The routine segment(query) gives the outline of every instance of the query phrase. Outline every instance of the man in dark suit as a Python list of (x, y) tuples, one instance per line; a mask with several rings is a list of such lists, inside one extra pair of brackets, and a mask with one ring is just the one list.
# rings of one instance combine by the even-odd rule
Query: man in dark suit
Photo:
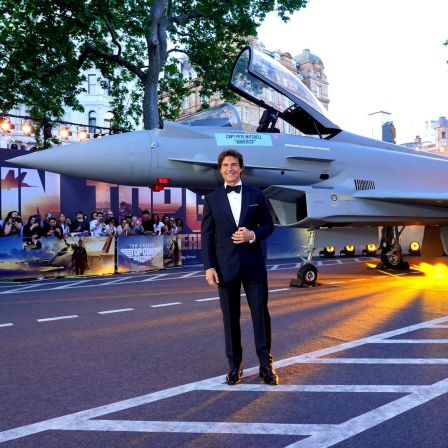
[(227, 384), (232, 385), (238, 384), (243, 373), (240, 319), (241, 285), (243, 286), (251, 312), (256, 350), (260, 364), (260, 376), (267, 385), (278, 385), (278, 377), (272, 365), (273, 361), (271, 353), (271, 328), (270, 317), (267, 305), (268, 299), (267, 272), (261, 242), (274, 231), (274, 224), (262, 191), (242, 183), (241, 174), (244, 168), (243, 157), (238, 151), (229, 149), (222, 151), (218, 158), (218, 167), (224, 180), (224, 185), (205, 197), (201, 227), (203, 259), (207, 282), (212, 286), (218, 286), (221, 307), (223, 315), (226, 353), (230, 367), (229, 373), (226, 377)]

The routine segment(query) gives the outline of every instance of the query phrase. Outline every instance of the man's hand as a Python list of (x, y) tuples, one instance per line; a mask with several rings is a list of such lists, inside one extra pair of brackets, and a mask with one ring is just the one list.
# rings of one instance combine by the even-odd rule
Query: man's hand
[(237, 231), (233, 233), (232, 238), (232, 239), (235, 244), (239, 244), (243, 243), (248, 242), (255, 239), (255, 233), (252, 231), (244, 227), (240, 227)]
[(209, 268), (211, 269), (207, 269), (205, 273), (206, 279), (209, 285), (212, 286), (217, 286), (217, 285), (219, 282), (218, 275), (215, 269), (213, 268)]

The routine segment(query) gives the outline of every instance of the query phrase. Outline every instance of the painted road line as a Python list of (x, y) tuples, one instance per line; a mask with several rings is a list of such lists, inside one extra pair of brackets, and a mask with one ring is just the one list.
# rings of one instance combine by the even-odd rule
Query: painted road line
[(13, 289), (0, 292), (0, 294), (18, 293), (29, 289), (38, 287), (42, 286), (42, 283), (36, 283), (36, 284), (24, 286), (19, 288), (15, 288)]
[(127, 277), (120, 277), (120, 278), (110, 281), (102, 283), (101, 282), (101, 286), (105, 286), (118, 283), (124, 281), (128, 279)]
[(160, 275), (156, 275), (143, 280), (138, 280), (141, 282), (147, 282), (161, 279), (162, 278), (167, 276), (169, 274), (158, 274)]
[(150, 305), (150, 307), (161, 307), (177, 305), (183, 304), (180, 302), (171, 302), (173, 303), (158, 304), (154, 305)]
[(364, 278), (358, 278), (360, 279), (355, 279), (349, 280), (352, 282), (356, 282), (365, 281), (368, 279)]
[(98, 312), (98, 314), (108, 314), (124, 312), (130, 311), (134, 311), (134, 309), (130, 308), (126, 308), (128, 309), (118, 309), (114, 310), (102, 311)]
[(12, 323), (6, 323), (4, 324), (0, 324), (0, 327), (7, 327), (15, 325)]
[(292, 289), (290, 288), (283, 288), (279, 289), (269, 290), (270, 293), (277, 292), (285, 291), (289, 291)]
[(84, 280), (80, 280), (69, 284), (51, 288), (52, 290), (56, 290), (67, 289), (73, 287), (79, 287), (81, 284), (86, 283), (90, 283), (94, 280), (97, 280), (95, 279), (86, 279)]
[(388, 339), (384, 339), (386, 340), (379, 341), (376, 343), (393, 344), (448, 344), (448, 339), (393, 339), (395, 340)]
[[(265, 423), (227, 423), (212, 422), (141, 422), (108, 420), (104, 421), (87, 421), (98, 417), (191, 392), (202, 390), (208, 390), (212, 387), (220, 387), (224, 385), (224, 375), (210, 379), (179, 386), (64, 416), (0, 432), (0, 442), (16, 439), (48, 430), (102, 430), (109, 431), (118, 430), (154, 432), (156, 426), (160, 432), (251, 433), (258, 432), (263, 426), (263, 433), (271, 431), (271, 424)], [(448, 392), (448, 379), (428, 386), (338, 385), (334, 387), (370, 388), (373, 393), (372, 387), (377, 387), (380, 392), (386, 387), (412, 387), (408, 391), (410, 395), (400, 398), (378, 408), (351, 419), (339, 425), (273, 425), (272, 430), (277, 434), (286, 434), (290, 433), (313, 436), (295, 443), (289, 447), (327, 447), (384, 422)], [(351, 348), (373, 343), (401, 334), (407, 333), (430, 326), (447, 322), (448, 316), (375, 335), (282, 360), (275, 362), (276, 368), (297, 364), (301, 362), (323, 360), (317, 357), (338, 353)], [(255, 366), (244, 371), (246, 375), (257, 375), (259, 367)], [(275, 392), (278, 387), (288, 387), (288, 385), (281, 385), (274, 388), (268, 386), (270, 391)], [(241, 389), (226, 386), (226, 390), (237, 391)], [(258, 388), (261, 385), (240, 385)], [(332, 385), (321, 385), (318, 387), (328, 387)], [(334, 359), (325, 359), (325, 361), (334, 361)], [(305, 385), (294, 385), (299, 388)], [(354, 358), (353, 363), (360, 360)]]
[(49, 318), (37, 319), (38, 322), (44, 322), (60, 320), (76, 318), (80, 317), (77, 315), (70, 315), (68, 316), (61, 316)]
[(316, 433), (307, 438), (287, 446), (286, 448), (314, 448), (319, 447), (324, 448), (332, 446), (347, 439), (378, 425), (410, 410), (426, 403), (448, 392), (448, 378), (428, 387), (422, 391), (405, 396), (370, 411), (348, 420), (338, 425), (326, 432)]
[(193, 272), (185, 274), (177, 278), (186, 278), (196, 275), (196, 274), (200, 274), (205, 275), (203, 271), (193, 271)]
[(305, 359), (297, 360), (297, 364), (373, 364), (391, 365), (395, 364), (406, 365), (441, 365), (448, 364), (448, 358), (373, 358), (309, 358)]
[(215, 300), (219, 300), (219, 297), (213, 297), (213, 298), (197, 299), (194, 301), (200, 302), (211, 301)]

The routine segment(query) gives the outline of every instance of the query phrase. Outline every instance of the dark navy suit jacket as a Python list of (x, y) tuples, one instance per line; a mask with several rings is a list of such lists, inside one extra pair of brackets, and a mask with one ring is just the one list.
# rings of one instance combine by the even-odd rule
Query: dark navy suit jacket
[[(266, 268), (262, 248), (260, 243), (274, 231), (274, 224), (264, 196), (262, 191), (253, 187), (242, 184), (242, 196), (241, 213), (238, 227), (236, 225), (224, 186), (219, 188), (205, 197), (201, 227), (203, 261), (205, 270), (212, 268), (216, 269), (220, 282), (226, 282), (236, 279), (239, 275), (247, 279), (260, 279), (266, 277)], [(255, 232), (256, 238), (254, 243), (248, 243), (234, 244), (231, 238), (232, 235), (239, 227), (244, 227)]]

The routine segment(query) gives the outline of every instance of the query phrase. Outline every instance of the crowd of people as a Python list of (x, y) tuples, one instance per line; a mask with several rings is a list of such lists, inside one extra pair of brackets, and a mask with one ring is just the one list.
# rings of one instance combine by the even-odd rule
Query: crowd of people
[(150, 214), (149, 210), (143, 210), (140, 218), (135, 214), (129, 212), (123, 213), (121, 209), (119, 218), (115, 217), (112, 209), (105, 211), (92, 211), (89, 216), (79, 209), (75, 214), (76, 218), (72, 220), (62, 212), (56, 217), (48, 210), (43, 218), (38, 214), (31, 215), (26, 222), (22, 221), (19, 211), (10, 211), (4, 221), (0, 220), (0, 236), (19, 237), (29, 238), (35, 240), (45, 237), (62, 238), (69, 236), (112, 236), (149, 235), (153, 236), (160, 235), (175, 235), (181, 233), (183, 229), (183, 219), (172, 217), (165, 213), (160, 220), (158, 213)]

